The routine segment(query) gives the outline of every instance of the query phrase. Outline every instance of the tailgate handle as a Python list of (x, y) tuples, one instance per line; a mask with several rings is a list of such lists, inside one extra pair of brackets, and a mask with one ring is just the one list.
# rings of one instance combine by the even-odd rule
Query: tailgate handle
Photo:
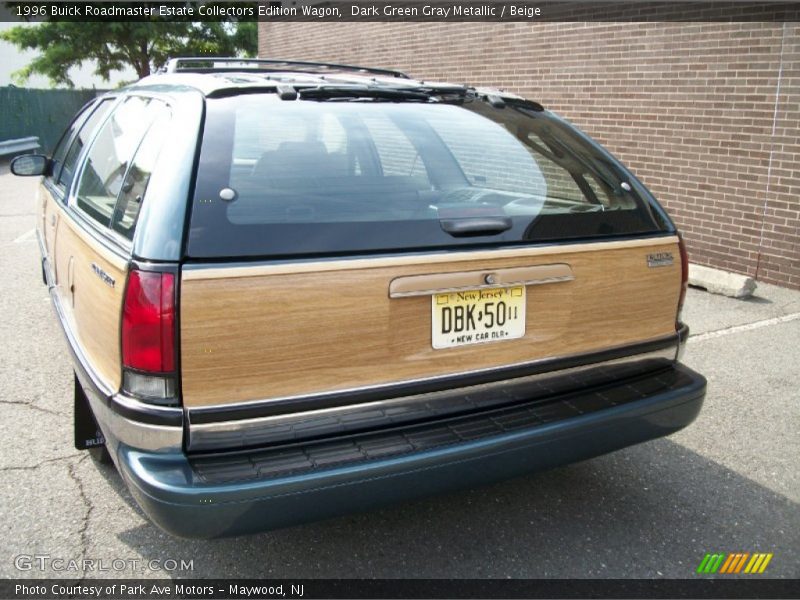
[(511, 217), (472, 217), (470, 218), (444, 219), (440, 220), (440, 226), (446, 232), (455, 237), (462, 237), (499, 234), (511, 228), (513, 224)]
[(519, 285), (530, 286), (573, 281), (575, 277), (570, 265), (563, 263), (478, 271), (456, 272), (406, 276), (396, 278), (390, 282), (389, 293), (390, 298), (398, 298), (418, 296), (429, 296), (434, 294), (467, 290), (514, 286)]

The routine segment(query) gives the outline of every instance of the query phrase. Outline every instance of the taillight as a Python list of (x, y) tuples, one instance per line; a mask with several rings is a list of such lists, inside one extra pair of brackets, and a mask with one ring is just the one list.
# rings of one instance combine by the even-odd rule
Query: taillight
[(682, 236), (678, 233), (679, 241), (679, 248), (681, 264), (681, 288), (676, 319), (676, 329), (681, 317), (681, 313), (685, 298), (688, 286), (689, 261), (685, 243)]
[(123, 306), (121, 339), (122, 343), (123, 389), (135, 396), (150, 400), (163, 401), (173, 398), (175, 394), (175, 277), (173, 273), (130, 270)]

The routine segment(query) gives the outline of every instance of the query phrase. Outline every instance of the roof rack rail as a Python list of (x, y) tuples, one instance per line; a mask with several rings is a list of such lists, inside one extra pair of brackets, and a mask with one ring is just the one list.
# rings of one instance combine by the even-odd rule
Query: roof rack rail
[[(405, 73), (395, 70), (358, 66), (354, 65), (293, 60), (220, 57), (182, 57), (169, 59), (159, 72), (165, 73), (188, 72), (199, 73), (241, 71), (245, 70), (264, 71), (293, 70), (298, 67), (308, 70), (314, 69), (350, 71), (389, 76), (406, 79), (411, 79)], [(221, 63), (220, 67), (214, 66)]]

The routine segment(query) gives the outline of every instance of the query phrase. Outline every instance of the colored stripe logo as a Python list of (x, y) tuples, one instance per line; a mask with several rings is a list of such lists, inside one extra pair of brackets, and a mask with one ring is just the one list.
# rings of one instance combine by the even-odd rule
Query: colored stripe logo
[(699, 574), (759, 574), (764, 573), (773, 556), (773, 553), (706, 553), (696, 571)]

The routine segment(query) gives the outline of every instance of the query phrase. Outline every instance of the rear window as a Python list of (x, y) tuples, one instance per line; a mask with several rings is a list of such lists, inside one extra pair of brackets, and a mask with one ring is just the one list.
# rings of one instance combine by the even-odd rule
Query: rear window
[[(517, 106), (494, 108), (479, 99), (460, 105), (425, 103), (282, 101), (272, 94), (256, 94), (209, 99), (189, 232), (188, 254), (197, 257), (325, 255), (495, 245), (529, 244), (558, 240), (621, 236), (659, 232), (659, 224), (615, 160), (554, 115)], [(489, 220), (505, 222), (504, 230), (447, 233), (444, 222)]]

